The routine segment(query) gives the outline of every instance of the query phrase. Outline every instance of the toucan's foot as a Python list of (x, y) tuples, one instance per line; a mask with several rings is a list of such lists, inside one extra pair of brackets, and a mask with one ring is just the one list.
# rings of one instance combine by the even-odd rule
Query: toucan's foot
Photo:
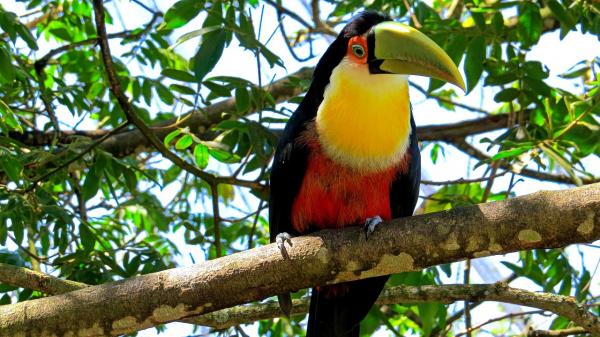
[(286, 256), (288, 255), (285, 247), (285, 243), (288, 242), (289, 245), (292, 246), (291, 235), (285, 232), (284, 232), (277, 234), (275, 242), (277, 243), (277, 247), (281, 250), (282, 255)]
[(367, 218), (364, 225), (364, 229), (367, 241), (369, 237), (375, 230), (378, 225), (383, 222), (382, 218), (378, 215), (375, 216), (370, 218)]

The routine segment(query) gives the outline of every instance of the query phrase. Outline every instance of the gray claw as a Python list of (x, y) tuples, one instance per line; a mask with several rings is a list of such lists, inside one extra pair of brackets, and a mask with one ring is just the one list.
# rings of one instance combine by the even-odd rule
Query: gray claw
[(368, 240), (370, 235), (373, 233), (378, 225), (383, 222), (382, 218), (378, 215), (375, 216), (370, 218), (367, 218), (365, 222), (364, 227), (366, 238)]
[(285, 232), (284, 232), (277, 234), (276, 239), (277, 247), (279, 248), (282, 254), (286, 257), (288, 256), (285, 246), (286, 241), (291, 246), (292, 246), (291, 235)]

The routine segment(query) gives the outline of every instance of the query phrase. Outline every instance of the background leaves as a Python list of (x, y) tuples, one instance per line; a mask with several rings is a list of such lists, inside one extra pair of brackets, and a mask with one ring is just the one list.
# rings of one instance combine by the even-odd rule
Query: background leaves
[[(441, 176), (448, 161), (464, 162), (463, 179), (443, 181), (425, 179), (418, 212), (432, 212), (515, 196), (524, 184), (540, 189), (536, 180), (583, 185), (597, 180), (600, 149), (599, 58), (581, 59), (564, 69), (551, 68), (550, 59), (578, 50), (550, 50), (544, 59), (532, 57), (548, 35), (562, 38), (600, 35), (600, 6), (594, 1), (547, 0), (542, 2), (512, 1), (315, 1), (317, 11), (299, 1), (249, 1), (185, 0), (169, 2), (121, 1), (105, 2), (115, 70), (121, 85), (139, 115), (168, 148), (215, 180), (203, 180), (164, 159), (126, 122), (123, 112), (110, 93), (98, 50), (91, 1), (79, 0), (26, 0), (0, 5), (0, 246), (0, 262), (23, 266), (85, 283), (98, 284), (217, 257), (268, 243), (267, 206), (269, 167), (282, 128), (309, 85), (312, 70), (295, 72), (303, 66), (313, 66), (327, 44), (356, 12), (366, 9), (386, 12), (399, 21), (416, 26), (443, 47), (464, 72), (469, 95), (463, 97), (441, 81), (421, 82), (411, 78), (413, 111), (439, 113), (438, 127), (419, 129), (424, 162)], [(593, 267), (586, 265), (595, 248), (577, 247), (571, 249), (523, 252), (499, 263), (486, 262), (490, 268), (501, 270), (539, 290), (567, 295), (592, 303), (597, 293)], [(460, 306), (401, 304), (374, 308), (363, 323), (363, 335), (382, 334), (436, 336), (464, 331)], [(463, 264), (454, 264), (393, 276), (389, 284), (438, 284), (465, 280)], [(303, 317), (258, 322), (253, 328), (260, 336), (303, 335)], [(43, 296), (30, 290), (0, 285), (1, 305)], [(248, 70), (248, 75), (227, 72), (232, 53)], [(558, 329), (570, 326), (567, 319), (553, 316), (549, 328)], [(493, 326), (506, 334), (523, 333), (512, 325), (501, 323)], [(431, 106), (419, 106), (426, 97)], [(563, 188), (545, 183), (542, 188)], [(468, 119), (478, 122), (456, 125)]]

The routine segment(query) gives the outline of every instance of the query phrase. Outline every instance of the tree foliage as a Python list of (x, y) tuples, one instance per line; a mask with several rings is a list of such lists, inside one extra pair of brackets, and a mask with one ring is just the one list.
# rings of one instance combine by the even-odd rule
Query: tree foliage
[[(600, 58), (582, 59), (562, 74), (527, 55), (547, 36), (558, 33), (559, 37), (600, 35), (600, 6), (597, 1), (562, 0), (524, 1), (435, 0), (431, 2), (405, 0), (249, 1), (179, 0), (169, 5), (142, 0), (105, 2), (104, 9), (114, 71), (132, 109), (149, 131), (145, 133), (126, 113), (127, 106), (116, 99), (106, 63), (100, 51), (93, 2), (84, 0), (22, 0), (0, 8), (0, 247), (0, 261), (88, 284), (98, 284), (175, 267), (191, 254), (191, 261), (210, 259), (268, 243), (268, 225), (265, 214), (269, 166), (280, 130), (309, 84), (310, 69), (295, 72), (300, 65), (313, 65), (318, 52), (353, 14), (364, 9), (385, 12), (420, 29), (441, 45), (464, 72), (469, 95), (487, 95), (496, 101), (479, 108), (462, 102), (462, 95), (440, 81), (432, 80), (427, 88), (414, 84), (414, 92), (437, 102), (440, 110), (468, 112), (476, 122), (459, 129), (460, 119), (445, 120), (439, 127), (419, 130), (431, 132), (421, 147), (434, 169), (446, 152), (458, 148), (485, 170), (484, 178), (425, 183), (441, 186), (426, 196), (420, 212), (429, 212), (511, 197), (515, 183), (532, 184), (537, 180), (579, 185), (596, 181), (600, 139)], [(531, 281), (539, 290), (572, 296), (583, 302), (595, 300), (590, 283), (595, 271), (573, 263), (573, 251), (558, 249), (521, 252), (515, 261), (502, 263), (517, 277)], [(434, 335), (465, 330), (455, 308), (435, 303), (374, 307), (362, 326), (365, 337), (379, 329), (399, 335), (410, 333)], [(462, 271), (455, 264), (392, 276), (389, 286), (439, 284)], [(239, 47), (255, 61), (247, 66), (260, 80), (218, 71), (227, 51)], [(258, 326), (259, 335), (303, 335), (302, 315), (291, 319), (261, 321)], [(46, 296), (38, 291), (0, 284), (0, 305)], [(569, 320), (555, 315), (551, 329), (568, 328)], [(272, 32), (264, 30), (266, 16), (279, 21)], [(476, 138), (491, 119), (504, 121)], [(152, 147), (151, 137), (158, 137), (165, 148)], [(578, 51), (549, 51), (549, 58)], [(185, 164), (171, 161), (168, 153), (174, 152)], [(507, 324), (498, 324), (496, 329), (511, 329)], [(292, 73), (277, 81), (272, 76)]]

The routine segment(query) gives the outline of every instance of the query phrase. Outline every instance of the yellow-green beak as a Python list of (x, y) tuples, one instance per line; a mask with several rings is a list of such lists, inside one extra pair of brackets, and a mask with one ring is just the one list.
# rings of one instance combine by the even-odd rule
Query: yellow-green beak
[(370, 50), (374, 50), (369, 59), (369, 68), (372, 73), (388, 73), (425, 76), (442, 80), (453, 84), (465, 91), (465, 86), (463, 78), (452, 60), (441, 47), (424, 34), (409, 26), (400, 23), (388, 21), (379, 24), (373, 27), (368, 37)]

